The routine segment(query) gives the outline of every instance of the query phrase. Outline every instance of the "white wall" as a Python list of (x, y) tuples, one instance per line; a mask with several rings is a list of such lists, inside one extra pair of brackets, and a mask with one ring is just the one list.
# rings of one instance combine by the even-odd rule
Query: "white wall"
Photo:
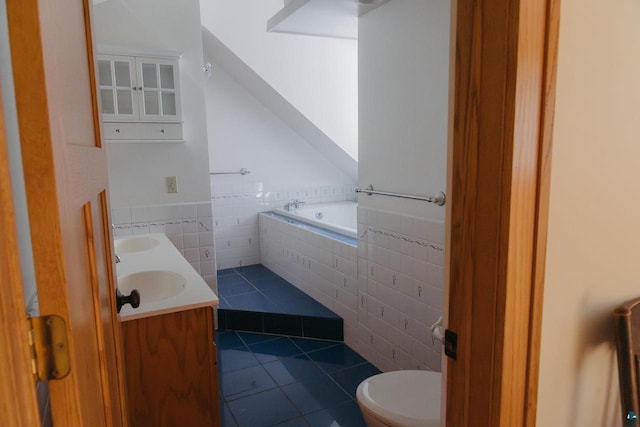
[(297, 199), (311, 203), (352, 198), (355, 184), (351, 178), (336, 167), (254, 97), (219, 64), (215, 63), (213, 75), (206, 82), (205, 87), (209, 133), (209, 159), (211, 172), (239, 171), (242, 167), (252, 172), (247, 175), (217, 175), (211, 177), (213, 207), (217, 262), (219, 269), (260, 263), (258, 223), (257, 213), (282, 206), (289, 201)]
[(5, 0), (0, 0), (0, 86), (2, 90), (2, 105), (4, 113), (5, 128), (7, 135), (11, 180), (19, 246), (21, 270), (26, 308), (29, 315), (38, 315), (37, 294), (29, 223), (22, 163), (13, 80)]
[(266, 32), (267, 21), (283, 7), (282, 0), (209, 0), (201, 2), (202, 24), (254, 70), (353, 158), (358, 159), (357, 41)]
[[(372, 184), (376, 189), (428, 196), (445, 190), (448, 106), (449, 39), (450, 3), (446, 0), (404, 0), (390, 2), (360, 18), (359, 23), (359, 186), (364, 187)], [(444, 220), (445, 208), (418, 202), (390, 198), (359, 196), (360, 205), (419, 217)]]
[(605, 4), (596, 0), (562, 0), (561, 9), (556, 111), (553, 141), (547, 259), (538, 404), (538, 426), (621, 426), (617, 371), (612, 320), (612, 312), (617, 305), (640, 296), (640, 184), (639, 157), (640, 105), (640, 57), (637, 52), (640, 41), (640, 3), (635, 0), (623, 0)]
[[(107, 143), (111, 205), (115, 208), (150, 205), (208, 201), (210, 196), (208, 176), (207, 131), (205, 117), (204, 82), (199, 1), (178, 2), (167, 0), (113, 0), (94, 6), (94, 26), (96, 43), (160, 51), (173, 51), (182, 52), (180, 63), (180, 75), (182, 95), (183, 129), (186, 144), (123, 144)], [(179, 190), (177, 194), (166, 193), (165, 176), (177, 176)]]
[(220, 66), (214, 63), (214, 72), (211, 78), (206, 80), (205, 90), (209, 131), (209, 162), (211, 171), (231, 171), (246, 168), (252, 172), (245, 177), (253, 182), (260, 181), (265, 188), (288, 188), (339, 184), (351, 181), (348, 176), (339, 170), (309, 145), (302, 138), (251, 95)]

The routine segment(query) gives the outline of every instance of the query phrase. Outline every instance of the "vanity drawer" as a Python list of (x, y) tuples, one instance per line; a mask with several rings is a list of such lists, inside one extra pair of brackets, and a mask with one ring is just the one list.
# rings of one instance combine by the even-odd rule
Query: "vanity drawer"
[(181, 123), (130, 123), (108, 122), (103, 124), (104, 140), (181, 140), (183, 137)]

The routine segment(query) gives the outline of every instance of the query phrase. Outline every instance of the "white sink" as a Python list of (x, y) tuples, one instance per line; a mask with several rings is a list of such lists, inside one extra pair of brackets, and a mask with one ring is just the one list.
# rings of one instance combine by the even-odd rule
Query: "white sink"
[(129, 295), (134, 289), (139, 292), (141, 304), (164, 300), (175, 296), (179, 294), (185, 289), (186, 283), (186, 279), (181, 275), (172, 271), (160, 270), (151, 270), (149, 271), (144, 271), (131, 274), (118, 278), (118, 287), (123, 295)]
[(146, 251), (154, 248), (159, 246), (160, 242), (156, 239), (151, 237), (135, 237), (131, 238), (115, 240), (114, 244), (115, 248), (116, 254), (131, 253)]

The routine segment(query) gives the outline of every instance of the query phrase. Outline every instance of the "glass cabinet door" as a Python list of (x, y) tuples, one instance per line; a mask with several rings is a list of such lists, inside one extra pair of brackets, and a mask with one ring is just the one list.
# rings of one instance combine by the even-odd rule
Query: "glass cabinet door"
[(102, 109), (103, 120), (108, 121), (131, 121), (139, 119), (137, 108), (136, 89), (135, 58), (126, 56), (98, 55), (98, 69), (100, 101)]
[(141, 90), (139, 94), (141, 107), (140, 116), (141, 120), (166, 121), (180, 121), (181, 115), (180, 102), (178, 88), (179, 81), (177, 61), (168, 59), (144, 58), (137, 58), (137, 66), (139, 82), (141, 83)]

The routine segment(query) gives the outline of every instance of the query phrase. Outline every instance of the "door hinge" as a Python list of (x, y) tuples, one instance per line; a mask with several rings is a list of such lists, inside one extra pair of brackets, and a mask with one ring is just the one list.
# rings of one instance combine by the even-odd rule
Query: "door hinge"
[(454, 360), (457, 360), (457, 341), (458, 339), (457, 334), (447, 329), (445, 332), (444, 342), (445, 354), (447, 356)]
[(32, 351), (32, 366), (33, 372), (37, 379), (44, 381), (61, 379), (68, 375), (70, 371), (70, 359), (65, 320), (61, 317), (56, 315), (50, 315), (46, 316), (34, 317), (28, 319), (30, 325), (29, 332), (29, 341)]

